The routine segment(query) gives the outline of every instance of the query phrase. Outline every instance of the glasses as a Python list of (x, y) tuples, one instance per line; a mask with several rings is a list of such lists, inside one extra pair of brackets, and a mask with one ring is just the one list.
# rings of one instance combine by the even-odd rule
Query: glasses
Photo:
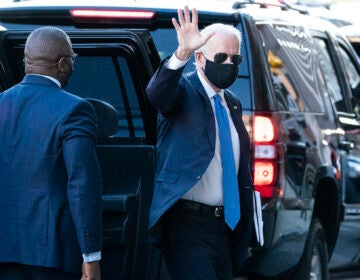
[(70, 57), (72, 61), (73, 62), (74, 62), (78, 55), (79, 54), (73, 53), (70, 55), (64, 55), (60, 57), (59, 61), (61, 58), (62, 57)]
[(56, 62), (52, 64), (44, 63), (32, 63), (29, 59), (25, 57), (23, 60), (24, 63), (35, 66), (46, 66), (50, 67), (55, 66), (58, 64), (61, 59), (61, 58), (70, 57), (73, 63), (78, 55), (79, 54), (73, 53), (70, 55), (64, 55), (60, 56), (60, 57)]
[(238, 54), (236, 55), (229, 55), (226, 53), (216, 53), (214, 57), (214, 62), (217, 63), (222, 63), (227, 60), (228, 57), (230, 56), (230, 58), (233, 64), (238, 65), (242, 62), (242, 55)]

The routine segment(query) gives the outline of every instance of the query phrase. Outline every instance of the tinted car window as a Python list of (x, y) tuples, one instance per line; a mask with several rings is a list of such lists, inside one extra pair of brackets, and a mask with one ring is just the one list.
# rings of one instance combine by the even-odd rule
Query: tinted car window
[(0, 61), (0, 92), (2, 92), (6, 89), (5, 85), (5, 81), (4, 76), (5, 75), (4, 70), (4, 68), (5, 70), (4, 65), (2, 61)]
[(115, 137), (127, 138), (128, 137), (145, 137), (144, 127), (134, 85), (127, 61), (124, 57), (118, 56), (91, 56), (81, 55), (81, 51), (75, 62), (73, 75), (65, 89), (70, 92), (84, 98), (93, 98), (102, 100), (107, 102), (114, 106), (118, 113), (119, 117), (119, 126)]
[(343, 98), (340, 86), (336, 72), (329, 53), (326, 41), (320, 38), (314, 38), (314, 42), (316, 46), (315, 50), (317, 53), (324, 78), (326, 83), (326, 87), (329, 95), (332, 102), (335, 106), (337, 110), (345, 112), (347, 111)]
[(353, 88), (358, 84), (360, 80), (360, 76), (353, 62), (343, 47), (341, 45), (340, 49), (340, 53), (345, 64), (345, 69), (347, 76), (349, 82), (352, 88)]
[[(111, 104), (117, 111), (119, 119), (118, 126), (118, 130), (113, 138), (141, 141), (145, 136), (145, 129), (136, 90), (136, 81), (133, 80), (138, 76), (131, 72), (134, 71), (133, 53), (120, 47), (108, 47), (97, 47), (90, 45), (79, 45), (73, 44), (74, 50), (78, 55), (74, 64), (74, 71), (69, 81), (69, 83), (64, 89), (74, 94), (84, 98), (92, 98), (101, 100)], [(20, 44), (10, 37), (8, 45), (10, 55), (9, 59), (14, 66), (12, 69), (14, 73), (15, 81), (20, 81), (24, 74), (24, 65), (23, 61), (24, 43)]]
[(262, 24), (258, 25), (264, 44), (265, 51), (268, 55), (268, 60), (271, 71), (273, 75), (273, 80), (279, 104), (280, 110), (291, 111), (318, 112), (324, 112), (319, 74), (318, 67), (312, 47), (309, 43), (311, 41), (302, 27), (298, 26)]
[(157, 29), (151, 32), (152, 37), (157, 48), (159, 53), (160, 57), (162, 60), (169, 56), (173, 54), (173, 53), (176, 49), (178, 45), (177, 41), (176, 32), (174, 29), (169, 29), (163, 28), (161, 29)]

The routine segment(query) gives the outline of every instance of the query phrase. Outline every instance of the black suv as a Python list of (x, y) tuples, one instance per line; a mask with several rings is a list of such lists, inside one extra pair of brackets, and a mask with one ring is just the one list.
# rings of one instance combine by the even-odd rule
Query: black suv
[[(200, 28), (217, 21), (234, 25), (241, 31), (243, 39), (241, 49), (243, 59), (236, 83), (231, 87), (232, 93), (240, 98), (243, 108), (243, 118), (251, 138), (252, 170), (256, 189), (261, 193), (264, 225), (264, 243), (262, 247), (254, 245), (244, 266), (243, 274), (252, 279), (271, 277), (290, 279), (328, 279), (328, 262), (333, 252), (344, 211), (343, 204), (344, 170), (347, 165), (347, 156), (357, 151), (352, 149), (356, 140), (354, 132), (358, 127), (356, 98), (359, 94), (360, 70), (355, 52), (347, 40), (337, 33), (337, 29), (325, 22), (309, 18), (287, 8), (251, 3), (247, 1), (230, 5), (223, 1), (206, 2), (204, 10), (198, 2)], [(28, 1), (0, 8), (0, 89), (5, 90), (23, 78), (23, 52), (25, 40), (30, 31), (42, 25), (55, 25), (65, 30), (71, 38), (75, 52), (79, 55), (75, 63), (75, 72), (66, 89), (79, 96), (108, 103), (116, 109), (115, 129), (110, 137), (100, 133), (97, 149), (105, 184), (103, 196), (103, 233), (104, 247), (102, 263), (103, 279), (167, 279), (166, 272), (162, 270), (160, 252), (148, 244), (148, 219), (153, 189), (154, 172), (156, 163), (156, 110), (149, 104), (145, 92), (146, 85), (162, 59), (172, 54), (178, 44), (170, 19), (177, 16), (176, 8), (183, 8), (182, 3), (157, 5), (135, 1), (126, 6), (122, 1), (106, 6), (99, 0), (97, 5), (71, 3), (37, 5), (35, 1)], [(99, 112), (100, 127), (112, 123), (110, 115)], [(187, 67), (193, 68), (191, 61)]]

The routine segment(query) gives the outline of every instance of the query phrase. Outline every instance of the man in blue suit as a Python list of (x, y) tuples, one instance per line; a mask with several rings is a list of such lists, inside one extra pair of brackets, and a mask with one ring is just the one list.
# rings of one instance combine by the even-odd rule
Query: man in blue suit
[[(198, 30), (198, 18), (196, 9), (192, 9), (192, 18), (189, 10), (186, 6), (184, 11), (178, 10), (178, 20), (172, 19), (177, 34), (179, 46), (174, 54), (163, 62), (151, 80), (147, 88), (148, 99), (158, 109), (158, 162), (155, 186), (150, 215), (150, 232), (155, 242), (159, 242), (162, 249), (167, 269), (172, 279), (233, 279), (233, 274), (240, 270), (246, 256), (252, 234), (253, 218), (253, 184), (249, 167), (250, 140), (242, 119), (242, 109), (240, 101), (226, 90), (236, 79), (241, 58), (240, 52), (241, 38), (240, 32), (232, 26), (221, 24), (210, 25), (200, 32)], [(184, 67), (193, 51), (195, 56), (196, 71), (187, 75), (183, 75)]]
[(60, 29), (53, 27), (43, 27), (35, 30), (27, 38), (24, 54), (25, 69), (26, 75), (20, 83), (0, 94), (0, 265), (0, 279), (34, 279), (38, 280), (53, 279), (100, 279), (100, 270), (99, 261), (101, 257), (102, 240), (101, 231), (101, 207), (102, 179), (96, 156), (95, 145), (97, 134), (97, 123), (95, 110), (88, 102), (61, 89), (68, 81), (72, 73), (75, 55), (69, 37)]

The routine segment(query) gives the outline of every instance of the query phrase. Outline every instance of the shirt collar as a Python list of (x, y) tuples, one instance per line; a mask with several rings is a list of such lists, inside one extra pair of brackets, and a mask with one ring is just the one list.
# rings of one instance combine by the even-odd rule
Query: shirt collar
[(215, 92), (214, 90), (209, 84), (198, 71), (197, 74), (203, 87), (204, 87), (205, 91), (207, 94), (210, 100), (212, 98), (217, 94), (219, 94), (221, 98), (221, 100), (224, 100), (224, 89), (220, 89), (220, 92)]

